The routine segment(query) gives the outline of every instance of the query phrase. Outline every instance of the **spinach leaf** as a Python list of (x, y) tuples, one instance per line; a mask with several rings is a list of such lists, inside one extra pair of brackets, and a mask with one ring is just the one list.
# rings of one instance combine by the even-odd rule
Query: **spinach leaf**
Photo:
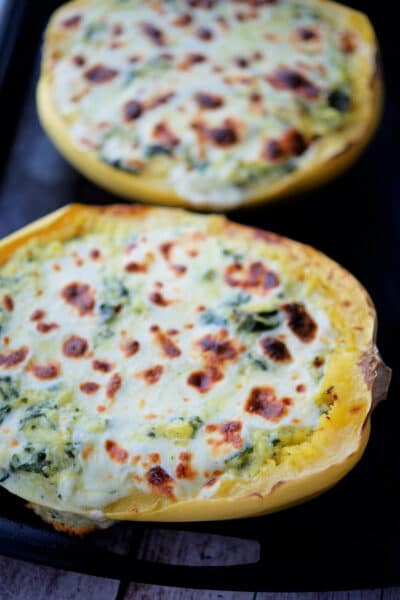
[(144, 151), (144, 154), (146, 158), (151, 158), (158, 155), (165, 155), (170, 156), (173, 152), (173, 148), (170, 146), (165, 146), (158, 144), (153, 144), (147, 146)]
[(6, 417), (11, 411), (11, 407), (7, 405), (5, 405), (0, 407), (0, 425), (3, 423)]
[(103, 324), (107, 324), (111, 323), (122, 308), (129, 300), (129, 291), (124, 284), (122, 280), (115, 278), (113, 279), (108, 279), (103, 282), (103, 294), (102, 301), (99, 307), (101, 321)]
[(43, 402), (43, 403), (28, 407), (25, 411), (23, 416), (20, 421), (19, 428), (22, 429), (29, 423), (33, 420), (42, 418), (46, 421), (50, 428), (54, 430), (56, 429), (56, 425), (51, 419), (49, 415), (49, 411), (56, 409), (55, 405), (48, 402)]
[(122, 159), (110, 159), (102, 155), (102, 161), (111, 166), (117, 169), (123, 170), (133, 174), (139, 174), (141, 171), (140, 167), (128, 165), (123, 162)]
[(10, 476), (9, 472), (5, 469), (4, 468), (0, 468), (0, 483), (1, 483), (7, 480)]
[(65, 469), (75, 465), (75, 460), (80, 447), (78, 444), (68, 443), (61, 449), (52, 451), (46, 447), (27, 445), (22, 453), (12, 455), (9, 467), (11, 473), (17, 473), (21, 472), (38, 474), (46, 478), (48, 478)]
[(236, 310), (233, 311), (233, 319), (236, 323), (238, 332), (254, 333), (259, 332), (268, 331), (278, 328), (282, 323), (282, 318), (279, 310), (268, 311), (264, 311), (253, 313)]
[(204, 423), (204, 422), (200, 417), (196, 416), (189, 420), (189, 424), (191, 425), (193, 432), (191, 437), (193, 438), (196, 436), (197, 432), (202, 426)]
[(243, 260), (245, 256), (241, 253), (232, 249), (227, 248), (223, 248), (222, 251), (223, 256), (229, 257), (233, 259), (235, 263), (236, 262), (239, 262)]
[(263, 371), (267, 371), (269, 367), (267, 362), (263, 357), (259, 357), (250, 353), (246, 356), (248, 356), (248, 358), (254, 366)]
[(212, 269), (208, 269), (202, 276), (201, 279), (204, 281), (210, 282), (215, 280), (217, 276), (217, 272), (216, 270), (211, 268)]
[(243, 292), (239, 292), (236, 296), (228, 300), (224, 303), (227, 307), (228, 306), (236, 307), (246, 303), (251, 299), (251, 295), (247, 293)]
[(48, 478), (54, 472), (54, 465), (48, 456), (45, 449), (38, 451), (32, 451), (31, 447), (27, 447), (26, 450), (28, 456), (13, 454), (10, 463), (10, 471), (13, 473), (23, 472), (36, 473)]
[(227, 326), (227, 319), (216, 313), (210, 309), (208, 309), (201, 314), (199, 320), (202, 325), (206, 325)]
[(245, 448), (236, 454), (232, 457), (225, 460), (225, 465), (229, 468), (240, 470), (246, 467), (250, 464), (251, 458), (252, 453), (253, 454), (254, 450), (253, 446), (250, 445)]
[(328, 96), (328, 105), (339, 112), (346, 112), (349, 110), (351, 102), (349, 94), (340, 89), (336, 89), (331, 92)]
[(98, 21), (100, 22), (94, 22), (89, 24), (86, 28), (83, 35), (84, 41), (90, 41), (100, 36), (104, 33), (106, 32), (106, 27), (105, 23)]
[(19, 396), (19, 391), (17, 383), (9, 376), (4, 377), (0, 377), (0, 400), (7, 402), (17, 399)]

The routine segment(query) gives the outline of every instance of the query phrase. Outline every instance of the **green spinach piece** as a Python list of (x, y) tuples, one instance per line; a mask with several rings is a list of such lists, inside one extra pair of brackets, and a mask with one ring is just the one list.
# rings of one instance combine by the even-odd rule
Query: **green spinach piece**
[(245, 448), (236, 454), (232, 457), (225, 460), (225, 464), (227, 468), (231, 468), (234, 469), (239, 470), (243, 469), (249, 465), (251, 460), (251, 457), (254, 451), (254, 446), (250, 445)]
[(228, 300), (224, 303), (227, 306), (236, 307), (247, 303), (251, 299), (251, 295), (247, 293), (243, 292), (239, 292), (236, 296)]
[(200, 316), (199, 321), (202, 325), (214, 325), (223, 327), (227, 325), (227, 320), (223, 316), (219, 315), (212, 310), (207, 308)]
[(200, 417), (196, 416), (189, 420), (189, 424), (191, 425), (193, 432), (191, 437), (194, 438), (196, 435), (198, 431), (202, 426), (204, 423), (204, 422)]
[(170, 156), (172, 155), (173, 151), (173, 147), (169, 146), (166, 146), (158, 144), (153, 144), (147, 146), (144, 151), (144, 154), (146, 158), (151, 158), (155, 156), (165, 155)]
[(5, 481), (10, 477), (10, 473), (5, 469), (4, 468), (0, 468), (0, 483), (4, 482)]
[(0, 377), (0, 401), (8, 402), (19, 398), (19, 389), (17, 383), (9, 376), (4, 377)]
[(238, 332), (249, 333), (254, 333), (273, 330), (279, 327), (282, 323), (282, 318), (279, 310), (264, 311), (253, 313), (236, 310), (233, 311), (233, 319), (236, 324)]

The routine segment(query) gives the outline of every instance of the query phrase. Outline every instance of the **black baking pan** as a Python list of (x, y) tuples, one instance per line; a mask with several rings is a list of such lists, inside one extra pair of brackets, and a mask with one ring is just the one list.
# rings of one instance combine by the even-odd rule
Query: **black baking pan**
[[(397, 348), (400, 338), (400, 177), (398, 141), (400, 134), (400, 88), (397, 81), (399, 58), (397, 21), (389, 15), (389, 3), (353, 1), (351, 5), (369, 14), (377, 30), (381, 43), (387, 90), (385, 114), (380, 130), (364, 156), (350, 171), (322, 189), (285, 203), (231, 213), (231, 219), (265, 228), (316, 246), (354, 273), (370, 292), (376, 304), (379, 317), (379, 346), (386, 362), (395, 369), (388, 400), (377, 409), (373, 416), (371, 440), (362, 461), (347, 477), (328, 493), (299, 507), (261, 518), (226, 522), (170, 525), (162, 524), (162, 529), (171, 528), (258, 540), (261, 550), (259, 563), (231, 567), (190, 567), (154, 563), (137, 557), (138, 544), (146, 529), (159, 525), (143, 524), (124, 525), (80, 539), (55, 532), (26, 509), (22, 501), (4, 492), (0, 493), (0, 554), (100, 576), (164, 585), (197, 588), (276, 591), (377, 588), (400, 585), (400, 447), (399, 438), (400, 408), (396, 401), (399, 390)], [(36, 113), (34, 95), (38, 74), (42, 33), (49, 15), (61, 3), (54, 0), (8, 0), (0, 33), (0, 237), (67, 203), (105, 204), (121, 200), (89, 183), (64, 161), (41, 130)], [(120, 534), (124, 536), (124, 544), (114, 542)]]

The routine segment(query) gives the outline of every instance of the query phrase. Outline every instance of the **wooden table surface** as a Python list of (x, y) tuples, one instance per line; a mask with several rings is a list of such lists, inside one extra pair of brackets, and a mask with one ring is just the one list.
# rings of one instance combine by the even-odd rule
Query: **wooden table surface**
[[(380, 589), (346, 592), (294, 593), (236, 592), (202, 591), (154, 586), (107, 579), (63, 571), (31, 564), (0, 556), (0, 600), (167, 600), (331, 600), (391, 600), (400, 599), (400, 588)], [(205, 534), (200, 534), (166, 530), (150, 530), (144, 537), (138, 552), (140, 558), (168, 563), (197, 566), (202, 564), (207, 566), (235, 564), (243, 562), (253, 562), (257, 560), (259, 549), (257, 542)]]

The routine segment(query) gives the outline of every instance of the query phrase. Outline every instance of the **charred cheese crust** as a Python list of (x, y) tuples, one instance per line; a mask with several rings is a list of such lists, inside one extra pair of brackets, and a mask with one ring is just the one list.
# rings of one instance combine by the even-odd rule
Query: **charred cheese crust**
[[(379, 363), (374, 347), (376, 315), (367, 293), (351, 275), (314, 249), (264, 231), (237, 225), (221, 217), (195, 215), (174, 209), (117, 206), (97, 209), (73, 204), (6, 238), (0, 245), (0, 475), (2, 486), (39, 507), (38, 512), (67, 531), (84, 531), (91, 521), (102, 526), (110, 520), (200, 520), (250, 516), (282, 508), (321, 492), (342, 477), (359, 460), (368, 439), (374, 385)], [(57, 515), (69, 512), (64, 523)]]
[(377, 40), (367, 17), (342, 5), (323, 0), (277, 0), (273, 2), (213, 2), (157, 1), (145, 4), (134, 0), (75, 0), (56, 11), (47, 30), (41, 78), (38, 89), (38, 105), (42, 123), (57, 146), (80, 171), (101, 185), (126, 197), (206, 209), (221, 210), (276, 199), (287, 193), (311, 188), (337, 175), (359, 156), (375, 129), (381, 112), (382, 83), (377, 62)]

